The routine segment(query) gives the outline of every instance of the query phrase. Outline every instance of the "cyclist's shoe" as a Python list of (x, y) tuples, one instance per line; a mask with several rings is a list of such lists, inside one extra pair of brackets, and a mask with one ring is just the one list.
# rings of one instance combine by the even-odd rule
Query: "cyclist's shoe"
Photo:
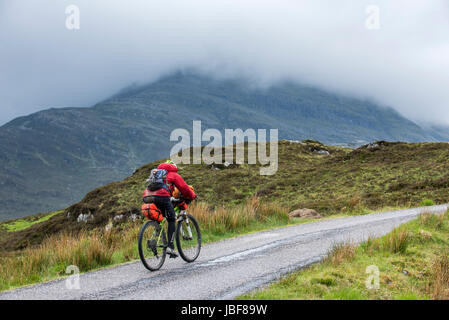
[(173, 248), (168, 247), (167, 250), (167, 254), (168, 254), (170, 258), (177, 258), (178, 256), (178, 255)]

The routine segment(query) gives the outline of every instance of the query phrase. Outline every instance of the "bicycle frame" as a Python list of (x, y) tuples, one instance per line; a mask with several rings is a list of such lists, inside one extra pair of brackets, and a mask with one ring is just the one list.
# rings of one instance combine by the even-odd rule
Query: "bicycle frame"
[[(162, 266), (165, 260), (167, 252), (166, 251), (170, 241), (175, 240), (178, 251), (183, 260), (189, 263), (194, 261), (198, 258), (201, 248), (201, 234), (198, 223), (194, 217), (188, 214), (186, 210), (182, 210), (179, 206), (175, 206), (175, 221), (176, 227), (172, 239), (166, 239), (167, 229), (166, 217), (164, 217), (160, 223), (153, 221), (144, 223), (139, 234), (138, 246), (140, 258), (145, 267), (151, 271), (159, 270)], [(150, 266), (146, 252), (151, 253), (159, 260), (152, 260), (156, 265)], [(146, 230), (153, 225), (153, 230), (151, 235), (145, 236)], [(171, 258), (178, 256), (170, 253)]]
[[(188, 237), (192, 240), (193, 236), (187, 214), (186, 210), (181, 210), (179, 213), (175, 211), (176, 215), (176, 221), (177, 223), (181, 223), (182, 221), (186, 221), (187, 229), (188, 233)], [(165, 217), (164, 218), (160, 224), (161, 228), (161, 231), (164, 229), (166, 222), (167, 221)], [(160, 231), (156, 245), (157, 247), (161, 241), (162, 233)], [(181, 227), (180, 229), (182, 237), (183, 237), (184, 239), (185, 235), (183, 228)]]
[[(182, 223), (182, 221), (184, 221), (186, 222), (189, 239), (193, 239), (193, 235), (190, 226), (189, 220), (187, 214), (188, 213), (184, 210), (181, 210), (179, 214), (177, 216), (177, 223)], [(184, 231), (181, 225), (180, 231), (183, 238), (185, 237)]]

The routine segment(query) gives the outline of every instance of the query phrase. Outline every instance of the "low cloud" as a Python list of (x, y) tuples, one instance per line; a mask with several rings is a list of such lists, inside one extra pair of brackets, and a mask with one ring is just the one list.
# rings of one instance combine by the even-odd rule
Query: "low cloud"
[[(0, 124), (19, 116), (49, 107), (74, 106), (88, 106), (113, 94), (132, 83), (147, 83), (176, 70), (194, 69), (218, 78), (245, 77), (253, 80), (256, 85), (266, 86), (287, 79), (362, 98), (367, 98), (392, 107), (415, 121), (449, 124), (449, 40), (449, 3), (445, 0), (379, 0), (375, 1), (353, 0), (310, 0), (306, 1), (282, 0), (213, 0), (172, 0), (168, 1), (132, 0), (125, 2), (118, 0), (0, 0)], [(72, 3), (80, 8), (80, 30), (67, 30), (65, 8)], [(367, 28), (366, 23), (371, 13), (365, 11), (370, 4), (379, 7), (379, 29), (374, 30)]]

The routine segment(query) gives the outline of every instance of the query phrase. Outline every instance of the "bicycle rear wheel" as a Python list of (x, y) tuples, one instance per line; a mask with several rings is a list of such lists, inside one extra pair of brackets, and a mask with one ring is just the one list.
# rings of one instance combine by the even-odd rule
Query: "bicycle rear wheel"
[(183, 219), (178, 222), (176, 232), (176, 242), (179, 253), (183, 260), (189, 263), (195, 261), (198, 257), (200, 253), (201, 247), (201, 233), (199, 225), (196, 219), (192, 215), (188, 214), (182, 218)]
[(160, 269), (164, 263), (166, 256), (167, 242), (165, 233), (160, 224), (154, 221), (147, 221), (142, 227), (139, 234), (138, 245), (138, 249), (140, 258), (143, 264), (148, 270), (152, 271), (156, 271)]

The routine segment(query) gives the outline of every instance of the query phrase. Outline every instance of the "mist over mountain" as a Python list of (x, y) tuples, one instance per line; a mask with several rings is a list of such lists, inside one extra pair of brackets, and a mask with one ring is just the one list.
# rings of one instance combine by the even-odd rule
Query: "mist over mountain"
[(228, 128), (279, 129), (279, 138), (299, 140), (312, 138), (330, 144), (361, 144), (376, 140), (425, 141), (448, 140), (449, 132), (442, 130), (426, 130), (403, 117), (391, 108), (379, 107), (373, 103), (343, 96), (318, 89), (287, 82), (264, 89), (252, 86), (247, 80), (217, 80), (201, 75), (187, 73), (178, 73), (145, 86), (128, 87), (112, 97), (89, 108), (70, 108), (50, 109), (14, 119), (0, 128), (0, 219), (7, 219), (61, 208), (77, 201), (87, 192), (106, 183), (126, 177), (143, 164), (168, 157), (174, 142), (170, 142), (170, 132), (178, 127), (192, 131), (192, 120), (202, 120), (203, 129), (214, 128), (221, 130)]
[[(216, 79), (248, 78), (261, 87), (276, 85), (285, 80), (299, 81), (317, 88), (363, 99), (367, 97), (382, 105), (389, 105), (412, 121), (423, 120), (449, 126), (449, 91), (446, 87), (449, 82), (449, 2), (445, 0), (351, 0), (216, 0), (212, 1), (200, 0), (133, 0), (125, 6), (122, 0), (46, 0), (32, 1), (0, 0), (0, 125), (14, 118), (54, 106), (87, 107), (110, 96), (135, 81), (141, 84), (148, 83), (177, 70), (198, 69)], [(69, 5), (78, 5), (80, 16), (80, 30), (66, 29), (66, 10)], [(368, 9), (374, 6), (378, 11), (379, 29), (366, 28), (373, 11)]]

